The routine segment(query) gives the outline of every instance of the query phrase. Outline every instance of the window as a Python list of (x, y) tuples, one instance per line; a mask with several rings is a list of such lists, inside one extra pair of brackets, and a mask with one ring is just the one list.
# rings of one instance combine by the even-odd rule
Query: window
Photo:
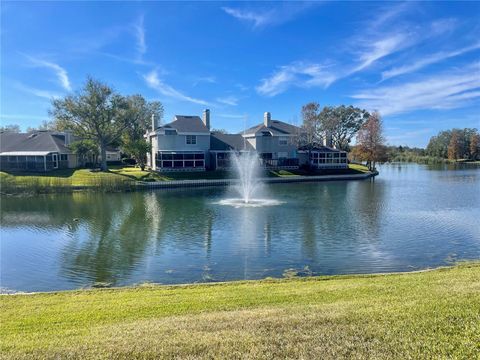
[[(60, 161), (67, 161), (68, 159), (68, 155), (66, 154), (60, 154)], [(109, 158), (109, 155), (107, 155), (107, 158)]]
[(279, 145), (284, 146), (288, 145), (288, 137), (281, 136), (283, 137), (279, 137)]
[(196, 139), (197, 141), (196, 135), (186, 135), (186, 144), (193, 145), (194, 145), (197, 143)]

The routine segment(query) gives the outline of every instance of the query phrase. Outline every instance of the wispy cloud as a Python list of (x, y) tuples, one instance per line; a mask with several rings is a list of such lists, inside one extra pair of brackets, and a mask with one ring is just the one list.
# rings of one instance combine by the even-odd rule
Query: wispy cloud
[(359, 64), (352, 69), (349, 73), (352, 74), (356, 72), (360, 71), (368, 67), (378, 60), (383, 58), (406, 47), (410, 44), (406, 35), (399, 33), (397, 34), (391, 35), (381, 38), (369, 43), (369, 44), (361, 53), (359, 57)]
[(256, 87), (257, 92), (262, 95), (271, 97), (284, 92), (289, 88), (294, 86), (306, 88), (315, 87), (328, 87), (336, 79), (335, 75), (327, 70), (328, 66), (314, 63), (294, 62), (294, 63), (281, 67), (269, 77), (261, 80), (261, 84)]
[(406, 131), (402, 132), (401, 129), (395, 129), (395, 135), (387, 135), (386, 138), (388, 143), (392, 145), (399, 145), (409, 143), (416, 143), (419, 139), (422, 143), (426, 135), (430, 134), (433, 135), (435, 129), (429, 128), (420, 129), (411, 131)]
[(139, 60), (143, 60), (143, 55), (147, 52), (147, 47), (145, 37), (144, 15), (140, 15), (138, 19), (133, 25), (134, 33), (136, 39), (136, 43), (137, 57)]
[(358, 93), (351, 96), (353, 98), (359, 100), (357, 105), (372, 110), (378, 110), (383, 115), (389, 115), (419, 110), (442, 109), (450, 109), (459, 108), (468, 105), (472, 101), (480, 97), (480, 78), (478, 75), (480, 68), (480, 63), (474, 63), (462, 69), (436, 75), (399, 85), (381, 87)]
[(237, 97), (233, 96), (225, 96), (227, 97), (222, 97), (216, 98), (216, 101), (222, 104), (233, 106), (239, 105), (238, 104), (239, 99)]
[(194, 87), (201, 83), (208, 83), (212, 84), (217, 82), (216, 77), (214, 76), (200, 76), (195, 78), (194, 77), (194, 81), (192, 85)]
[(468, 52), (476, 50), (480, 48), (480, 42), (476, 43), (476, 44), (456, 50), (448, 52), (439, 52), (425, 57), (407, 65), (392, 68), (392, 69), (382, 72), (382, 80), (384, 80), (397, 76), (413, 72), (429, 65), (434, 64), (453, 57), (459, 56)]
[(48, 90), (44, 90), (35, 88), (25, 85), (21, 83), (16, 83), (15, 86), (18, 89), (26, 93), (32, 94), (32, 95), (43, 98), (51, 100), (52, 99), (59, 98), (60, 94)]
[(266, 8), (265, 6), (257, 4), (255, 7), (241, 7), (243, 8), (222, 7), (222, 10), (229, 15), (252, 26), (254, 28), (258, 28), (270, 26), (279, 25), (292, 20), (313, 6), (319, 5), (320, 2), (298, 2), (288, 2), (278, 3), (273, 7)]
[(69, 80), (67, 71), (64, 68), (57, 64), (52, 62), (26, 55), (26, 56), (33, 66), (46, 68), (52, 70), (55, 74), (59, 83), (65, 90), (70, 91), (72, 90), (70, 80)]
[(204, 100), (191, 97), (186, 95), (175, 89), (171, 86), (165, 83), (159, 78), (157, 70), (152, 70), (150, 73), (143, 75), (143, 79), (144, 79), (148, 86), (165, 96), (178, 100), (190, 102), (202, 105), (208, 105), (208, 102)]

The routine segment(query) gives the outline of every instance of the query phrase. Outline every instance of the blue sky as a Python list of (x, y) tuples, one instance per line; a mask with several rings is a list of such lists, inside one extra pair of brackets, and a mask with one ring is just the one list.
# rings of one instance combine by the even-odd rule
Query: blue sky
[(165, 122), (170, 121), (174, 114), (200, 114), (204, 108), (211, 108), (212, 126), (235, 132), (262, 121), (263, 112), (270, 111), (273, 118), (299, 124), (301, 105), (312, 100), (324, 105), (353, 104), (370, 110), (377, 109), (383, 116), (388, 143), (425, 146), (429, 138), (440, 130), (455, 127), (480, 127), (480, 2), (313, 2), (184, 2), (180, 3), (138, 2), (1, 2), (1, 100), (0, 119), (2, 124), (17, 123), (24, 128), (36, 125), (47, 119), (51, 98), (65, 95), (80, 88), (88, 75), (106, 82), (123, 94), (141, 93), (149, 100), (160, 100), (165, 106)]

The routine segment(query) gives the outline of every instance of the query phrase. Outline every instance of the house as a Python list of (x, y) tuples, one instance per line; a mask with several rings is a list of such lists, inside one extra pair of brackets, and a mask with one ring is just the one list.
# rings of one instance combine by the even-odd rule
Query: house
[(244, 131), (242, 135), (246, 140), (258, 154), (264, 166), (268, 168), (299, 168), (299, 160), (297, 154), (297, 146), (296, 141), (301, 131), (301, 128), (278, 120), (272, 120), (270, 112), (264, 112), (264, 122)]
[(173, 171), (187, 170), (204, 171), (209, 164), (210, 136), (210, 112), (207, 108), (203, 114), (202, 120), (197, 116), (175, 115), (173, 121), (165, 125), (157, 126), (155, 118), (152, 118), (152, 131), (146, 134), (146, 138), (150, 142), (152, 150), (147, 159), (147, 163), (153, 170), (164, 171)]
[(341, 150), (326, 146), (320, 146), (309, 149), (305, 147), (300, 147), (298, 152), (301, 164), (308, 164), (311, 168), (320, 169), (331, 169), (348, 168), (347, 152)]
[(298, 146), (299, 138), (303, 130), (299, 127), (277, 120), (272, 120), (270, 112), (265, 112), (263, 122), (237, 134), (227, 134), (210, 131), (210, 111), (205, 109), (202, 118), (197, 116), (175, 115), (173, 121), (167, 124), (158, 126), (152, 117), (152, 130), (145, 135), (151, 145), (152, 151), (147, 157), (147, 165), (154, 170), (161, 171), (167, 171), (190, 170), (203, 171), (207, 169), (228, 169), (232, 167), (231, 154), (252, 151), (257, 151), (262, 166), (273, 169), (296, 169), (303, 165), (308, 165), (318, 169), (347, 167), (347, 153), (333, 148), (329, 137), (325, 137), (323, 146), (308, 150)]
[(212, 132), (210, 139), (210, 169), (228, 169), (232, 167), (231, 158), (231, 154), (251, 151), (255, 150), (251, 144), (240, 134), (227, 134)]
[(77, 166), (77, 160), (76, 155), (72, 153), (68, 146), (72, 139), (71, 133), (67, 132), (41, 131), (35, 131), (28, 133), (20, 133), (4, 132), (0, 133), (0, 169), (11, 171), (24, 171), (45, 172), (57, 169), (73, 168)]

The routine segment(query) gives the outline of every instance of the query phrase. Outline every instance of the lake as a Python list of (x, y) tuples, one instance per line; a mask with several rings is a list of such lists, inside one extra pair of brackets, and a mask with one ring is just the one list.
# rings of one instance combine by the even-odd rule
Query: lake
[(232, 189), (220, 187), (105, 194), (83, 193), (1, 198), (1, 291), (47, 291), (99, 286), (120, 286), (151, 282), (167, 284), (254, 279), (269, 277), (408, 271), (449, 264), (459, 260), (480, 258), (480, 168), (473, 165), (452, 167), (409, 164), (380, 165), (380, 175), (374, 180), (281, 184), (266, 185), (266, 197), (276, 200), (271, 206), (239, 208), (223, 205), (220, 200), (234, 196)]

